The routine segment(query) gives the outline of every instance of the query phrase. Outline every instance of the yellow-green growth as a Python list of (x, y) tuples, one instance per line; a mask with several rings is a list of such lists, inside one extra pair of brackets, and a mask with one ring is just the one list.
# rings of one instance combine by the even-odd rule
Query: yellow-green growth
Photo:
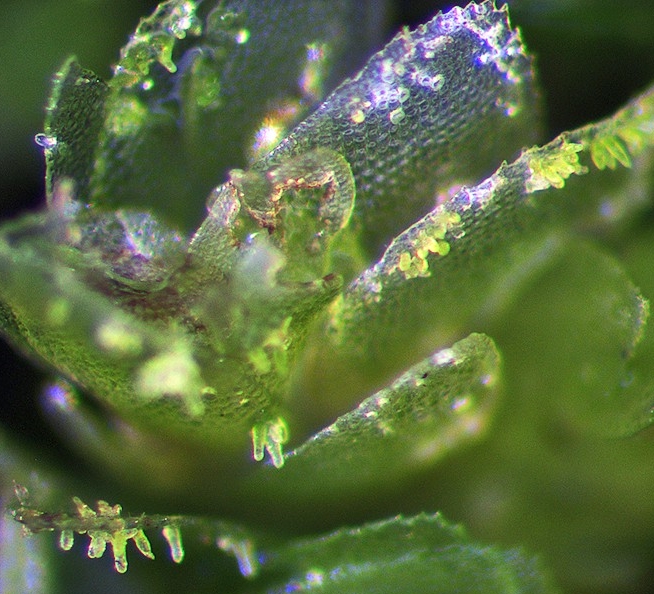
[(88, 536), (89, 542), (86, 555), (90, 558), (101, 558), (107, 550), (107, 545), (111, 546), (115, 570), (120, 573), (125, 573), (128, 568), (126, 549), (128, 541), (132, 540), (140, 553), (147, 558), (154, 559), (149, 540), (143, 529), (160, 527), (169, 545), (172, 559), (179, 564), (184, 555), (179, 528), (175, 523), (175, 518), (163, 516), (123, 516), (121, 505), (111, 505), (104, 501), (98, 500), (95, 511), (78, 497), (73, 497), (74, 513), (49, 513), (29, 506), (29, 495), (24, 487), (16, 486), (15, 491), (21, 505), (12, 511), (14, 518), (23, 524), (27, 533), (52, 532), (59, 532), (59, 547), (65, 551), (72, 550), (75, 533)]
[(126, 547), (128, 540), (133, 540), (138, 550), (147, 558), (154, 559), (149, 541), (141, 529), (135, 528), (128, 528), (125, 519), (121, 518), (122, 509), (120, 505), (110, 506), (106, 501), (97, 501), (97, 513), (76, 496), (73, 500), (77, 509), (77, 513), (80, 519), (87, 520), (90, 526), (97, 525), (97, 528), (90, 528), (86, 530), (77, 530), (81, 534), (86, 532), (90, 539), (87, 553), (89, 558), (102, 558), (108, 544), (111, 544), (114, 560), (114, 565), (117, 572), (122, 573), (126, 572), (128, 567), (126, 552)]
[(431, 255), (446, 256), (450, 250), (450, 244), (445, 239), (447, 232), (460, 223), (460, 214), (444, 210), (436, 215), (427, 228), (413, 239), (411, 249), (400, 253), (396, 268), (407, 279), (430, 276), (429, 264), (428, 259)]
[(600, 135), (591, 141), (590, 150), (591, 157), (594, 164), (598, 169), (602, 170), (606, 168), (615, 169), (619, 163), (625, 167), (631, 167), (632, 163), (628, 150), (624, 142), (619, 136), (608, 134), (606, 135)]
[(648, 94), (619, 112), (607, 123), (599, 126), (595, 136), (591, 141), (590, 149), (593, 162), (598, 169), (615, 169), (619, 163), (626, 167), (631, 167), (633, 157), (638, 156), (645, 148), (654, 144), (654, 138), (652, 126), (652, 115), (654, 111), (654, 95)]
[(74, 532), (81, 534), (86, 533), (90, 540), (87, 552), (88, 558), (99, 558), (103, 556), (108, 544), (111, 545), (114, 561), (114, 566), (117, 572), (122, 573), (127, 572), (128, 564), (126, 554), (126, 545), (129, 540), (133, 540), (138, 550), (147, 558), (154, 559), (149, 540), (141, 528), (128, 526), (128, 522), (121, 516), (122, 510), (120, 505), (111, 506), (106, 501), (97, 501), (97, 511), (93, 510), (79, 498), (74, 497), (73, 501), (76, 507), (77, 523), (73, 516), (68, 523), (77, 526), (62, 529), (60, 534), (59, 545), (61, 549), (66, 551), (71, 549), (74, 543)]
[(280, 469), (284, 464), (283, 445), (287, 442), (289, 437), (287, 424), (283, 418), (279, 417), (276, 419), (254, 425), (251, 430), (251, 434), (253, 449), (253, 458), (257, 461), (263, 461), (266, 452), (268, 453), (274, 466)]
[(654, 145), (654, 127), (652, 123), (654, 116), (654, 92), (649, 91), (632, 104), (629, 104), (626, 108), (617, 114), (615, 119), (619, 122), (616, 126), (616, 133), (626, 144), (632, 156), (636, 156), (642, 152), (646, 147), (650, 147)]
[(170, 397), (179, 399), (184, 407), (187, 414), (192, 417), (196, 417), (204, 413), (204, 404), (201, 397), (206, 391), (206, 387), (202, 381), (200, 369), (189, 348), (180, 341), (168, 351), (159, 354), (146, 361), (137, 372), (136, 381), (136, 388), (139, 396), (146, 399), (156, 399)]
[(585, 148), (583, 144), (570, 142), (562, 140), (559, 147), (554, 147), (550, 144), (543, 147), (535, 147), (527, 153), (530, 175), (526, 183), (526, 191), (530, 193), (552, 187), (559, 189), (563, 188), (567, 179), (574, 174), (579, 175), (588, 171), (579, 161), (579, 153)]
[(142, 336), (130, 326), (128, 319), (121, 319), (118, 315), (100, 324), (97, 329), (95, 338), (98, 346), (111, 355), (127, 357), (140, 355), (144, 346)]
[(151, 65), (155, 62), (159, 63), (170, 72), (174, 72), (178, 69), (172, 58), (172, 54), (176, 41), (184, 38), (189, 34), (195, 36), (199, 35), (202, 30), (201, 22), (196, 15), (197, 3), (190, 0), (170, 0), (160, 4), (152, 15), (141, 20), (135, 32), (121, 52), (120, 60), (115, 68), (115, 75), (111, 82), (112, 85), (129, 87), (139, 83), (147, 83), (146, 77), (149, 73)]

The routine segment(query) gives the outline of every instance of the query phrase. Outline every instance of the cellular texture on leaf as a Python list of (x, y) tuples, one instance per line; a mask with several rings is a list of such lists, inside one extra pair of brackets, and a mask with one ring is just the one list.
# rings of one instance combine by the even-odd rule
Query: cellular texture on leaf
[[(346, 502), (349, 497), (362, 496), (370, 489), (382, 490), (405, 480), (408, 473), (429, 466), (453, 448), (483, 435), (489, 423), (500, 385), (500, 357), (492, 341), (486, 336), (474, 334), (448, 348), (434, 353), (428, 358), (412, 367), (385, 388), (373, 394), (352, 410), (347, 412), (288, 454), (284, 470), (264, 479), (272, 486), (279, 482), (279, 490), (292, 485), (296, 497), (310, 499), (330, 493)], [(301, 480), (308, 473), (315, 473), (315, 479), (309, 482)]]
[(522, 45), (519, 33), (511, 28), (506, 8), (498, 9), (487, 2), (440, 14), (415, 30), (401, 32), (354, 77), (344, 82), (267, 157), (254, 167), (266, 167), (287, 157), (318, 146), (328, 147), (342, 154), (352, 167), (357, 186), (356, 218), (366, 247), (375, 255), (387, 241), (431, 208), (438, 192), (445, 192), (451, 185), (472, 180), (500, 165), (497, 154), (508, 156), (537, 139), (536, 102), (531, 61)]
[[(646, 434), (622, 441), (654, 420), (647, 290), (638, 288), (607, 250), (620, 251), (632, 241), (627, 226), (651, 196), (654, 165), (654, 88), (648, 88), (615, 114), (540, 144), (539, 99), (531, 60), (504, 4), (486, 1), (439, 14), (414, 30), (404, 29), (380, 50), (377, 42), (386, 2), (342, 0), (166, 0), (137, 25), (106, 84), (69, 57), (55, 78), (43, 132), (36, 137), (47, 165), (46, 208), (0, 227), (0, 329), (11, 342), (61, 377), (49, 383), (39, 402), (48, 416), (93, 471), (82, 467), (83, 496), (102, 487), (126, 493), (125, 506), (157, 503), (214, 516), (130, 514), (100, 498), (94, 509), (75, 496), (72, 512), (55, 501), (69, 483), (53, 480), (38, 505), (27, 500), (41, 467), (24, 461), (0, 475), (34, 477), (10, 512), (32, 532), (57, 532), (61, 550), (71, 550), (79, 533), (88, 539), (87, 556), (98, 559), (111, 547), (117, 572), (127, 570), (127, 542), (152, 559), (148, 530), (160, 529), (177, 564), (203, 542), (235, 556), (241, 576), (251, 579), (232, 589), (251, 592), (554, 592), (538, 564), (522, 553), (478, 544), (437, 515), (425, 514), (335, 530), (335, 526), (413, 509), (452, 508), (492, 542), (527, 542), (572, 575), (577, 567), (603, 566), (622, 545), (622, 520), (647, 543), (651, 505), (651, 477), (639, 461), (621, 465), (594, 456), (621, 458), (629, 447), (638, 461), (652, 459)], [(23, 579), (32, 569), (24, 546), (0, 562), (0, 580), (17, 567)], [(257, 537), (216, 517), (235, 517), (285, 534)], [(612, 567), (645, 567), (628, 546)], [(450, 481), (421, 486), (436, 466)], [(204, 558), (183, 576), (206, 574)], [(635, 489), (619, 485), (633, 469)], [(600, 481), (622, 497), (605, 498)], [(48, 557), (38, 550), (33, 557), (47, 569)], [(226, 586), (211, 573), (211, 591)], [(595, 525), (592, 515), (616, 515)]]
[(54, 79), (51, 95), (46, 110), (44, 133), (37, 135), (36, 141), (44, 150), (47, 170), (46, 183), (46, 194), (51, 200), (54, 192), (55, 185), (65, 179), (74, 181), (78, 195), (88, 197), (89, 183), (95, 167), (96, 147), (104, 125), (104, 103), (109, 91), (107, 84), (92, 73), (81, 68), (74, 58), (70, 58), (63, 66)]
[[(500, 313), (507, 296), (551, 259), (564, 243), (573, 237), (576, 221), (587, 219), (595, 225), (604, 218), (605, 196), (592, 185), (595, 177), (585, 175), (594, 169), (592, 148), (603, 138), (617, 130), (638, 130), (629, 146), (632, 157), (639, 155), (639, 176), (646, 176), (653, 155), (645, 149), (650, 143), (646, 113), (653, 116), (652, 89), (648, 89), (612, 117), (561, 135), (546, 145), (525, 150), (514, 162), (502, 164), (494, 174), (475, 185), (462, 187), (394, 239), (377, 262), (365, 270), (346, 287), (341, 297), (333, 302), (319, 338), (322, 365), (328, 356), (339, 371), (328, 378), (323, 375), (310, 390), (347, 394), (349, 385), (379, 385), (416, 359), (426, 356), (434, 344), (446, 345), (488, 317)], [(615, 195), (629, 196), (626, 179), (616, 175)], [(307, 356), (310, 365), (315, 352), (312, 343)], [(385, 369), (390, 375), (380, 378), (379, 369)]]
[(352, 529), (342, 529), (322, 537), (294, 542), (264, 555), (262, 574), (269, 570), (278, 574), (288, 575), (284, 583), (265, 590), (271, 594), (309, 590), (323, 593), (344, 592), (355, 594), (404, 592), (408, 594), (441, 593), (518, 593), (543, 594), (557, 591), (540, 570), (539, 563), (516, 550), (502, 550), (477, 544), (469, 539), (461, 527), (449, 525), (439, 514), (422, 514), (414, 517), (398, 517)]
[[(167, 223), (190, 232), (201, 218), (203, 202), (213, 187), (223, 181), (229, 168), (244, 167), (257, 151), (272, 148), (340, 78), (357, 66), (378, 40), (378, 30), (371, 24), (384, 17), (384, 2), (294, 0), (287, 2), (236, 0), (218, 3), (169, 0), (142, 21), (122, 52), (108, 90), (100, 97), (84, 96), (89, 109), (102, 114), (103, 129), (99, 138), (90, 139), (85, 150), (95, 154), (95, 166), (80, 188), (80, 198), (113, 208), (126, 207), (150, 210)], [(274, 139), (271, 147), (264, 140), (272, 134)], [(54, 180), (60, 172), (54, 170), (49, 175)], [(357, 24), (369, 22), (369, 30)]]

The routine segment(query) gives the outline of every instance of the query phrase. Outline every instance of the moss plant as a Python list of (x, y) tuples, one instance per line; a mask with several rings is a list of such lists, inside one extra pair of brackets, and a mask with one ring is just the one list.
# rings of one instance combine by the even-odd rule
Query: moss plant
[[(648, 326), (652, 241), (647, 225), (654, 153), (654, 88), (646, 89), (611, 116), (545, 140), (534, 63), (506, 7), (487, 0), (438, 14), (415, 29), (405, 28), (373, 55), (359, 29), (369, 5), (348, 0), (166, 0), (138, 24), (106, 82), (69, 57), (54, 77), (43, 132), (35, 136), (47, 163), (44, 207), (0, 226), (0, 327), (8, 341), (54, 374), (39, 401), (80, 465), (50, 460), (1, 434), (0, 489), (7, 512), (0, 522), (0, 589), (9, 592), (72, 592), (106, 584), (107, 590), (277, 593), (298, 591), (372, 593), (617, 591), (636, 587), (653, 565), (650, 548), (654, 512), (651, 422), (654, 403), (653, 342)], [(77, 561), (76, 551), (92, 558), (111, 557), (110, 566)]]

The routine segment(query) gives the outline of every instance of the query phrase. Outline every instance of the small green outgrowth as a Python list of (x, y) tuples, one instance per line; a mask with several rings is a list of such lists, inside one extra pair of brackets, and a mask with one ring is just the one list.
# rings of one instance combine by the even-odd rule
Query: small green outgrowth
[[(654, 114), (654, 93), (650, 90), (628, 105), (611, 118), (607, 126), (610, 133), (601, 135), (603, 141), (605, 136), (611, 136), (610, 143), (621, 145), (617, 150), (618, 154), (612, 156), (615, 160), (628, 167), (618, 156), (626, 151), (630, 162), (633, 157), (639, 156), (645, 148), (650, 147), (654, 144), (654, 140), (652, 136), (652, 114)], [(615, 151), (615, 147), (610, 147)]]
[[(96, 513), (85, 503), (79, 498), (75, 496), (73, 499), (78, 517), (83, 520), (86, 519), (92, 519), (96, 517)], [(98, 502), (104, 509), (108, 504), (106, 502)]]
[[(125, 573), (128, 567), (126, 552), (127, 541), (132, 540), (141, 554), (150, 559), (154, 559), (149, 540), (141, 527), (142, 518), (123, 517), (121, 505), (111, 505), (104, 501), (98, 501), (95, 511), (78, 497), (72, 497), (75, 509), (73, 514), (63, 512), (51, 513), (29, 506), (29, 495), (26, 489), (17, 486), (15, 490), (20, 506), (12, 511), (13, 517), (24, 526), (27, 533), (34, 534), (41, 532), (59, 532), (58, 544), (61, 550), (68, 551), (73, 547), (75, 533), (89, 536), (87, 552), (89, 558), (102, 558), (107, 548), (107, 544), (111, 546), (116, 572)], [(151, 521), (155, 524), (161, 520), (151, 516)]]
[(414, 235), (405, 242), (406, 251), (401, 251), (395, 265), (389, 271), (397, 270), (408, 280), (419, 277), (428, 277), (431, 273), (429, 269), (429, 259), (434, 256), (444, 257), (450, 252), (450, 243), (446, 239), (446, 234), (460, 224), (461, 218), (458, 213), (448, 211), (444, 209), (434, 213), (430, 218), (429, 223), (422, 228), (416, 226)]
[(591, 158), (595, 166), (601, 170), (608, 168), (614, 170), (619, 164), (630, 169), (632, 165), (632, 161), (628, 151), (624, 143), (619, 137), (611, 135), (606, 135), (595, 138), (591, 143), (590, 148)]
[(69, 529), (65, 529), (61, 531), (59, 541), (59, 546), (61, 550), (66, 551), (71, 550), (74, 543), (74, 531)]
[(241, 574), (245, 577), (251, 577), (255, 576), (259, 569), (255, 551), (254, 543), (249, 539), (237, 539), (225, 536), (223, 537), (218, 537), (216, 541), (218, 548), (227, 553), (233, 554), (237, 561)]
[[(80, 523), (74, 530), (81, 534), (87, 533), (90, 540), (87, 552), (88, 558), (99, 558), (103, 556), (106, 550), (107, 544), (111, 544), (114, 561), (114, 566), (117, 572), (126, 573), (128, 566), (126, 551), (126, 545), (129, 540), (133, 540), (137, 548), (146, 558), (154, 559), (149, 542), (142, 529), (130, 526), (122, 516), (122, 508), (119, 504), (112, 506), (104, 501), (97, 501), (97, 512), (93, 510), (78, 497), (73, 497)], [(60, 545), (65, 538), (65, 544), (72, 546), (72, 531), (68, 529), (69, 534), (60, 538)]]
[(118, 63), (115, 68), (115, 75), (112, 83), (129, 87), (146, 80), (152, 64), (157, 62), (173, 74), (178, 68), (171, 57), (177, 40), (184, 39), (187, 35), (196, 36), (200, 35), (202, 31), (202, 25), (200, 19), (196, 16), (197, 3), (190, 0), (169, 0), (160, 4), (152, 15), (141, 20), (135, 32), (131, 37), (129, 42), (123, 49)]
[(526, 191), (531, 193), (553, 187), (557, 189), (563, 188), (567, 179), (573, 174), (578, 175), (586, 173), (588, 169), (579, 163), (579, 153), (585, 148), (584, 144), (562, 140), (558, 147), (547, 145), (543, 147), (537, 147), (528, 151), (528, 163), (530, 175), (526, 182)]
[(163, 527), (162, 532), (163, 535), (168, 544), (172, 561), (178, 564), (182, 562), (185, 552), (183, 546), (180, 528), (173, 524), (169, 524)]
[[(102, 531), (89, 531), (89, 537), (90, 541), (88, 547), (87, 554), (89, 558), (93, 559), (102, 557), (106, 549), (107, 539), (107, 533)], [(126, 569), (126, 562), (123, 558), (122, 562), (116, 561), (116, 570), (123, 574)], [(114, 554), (116, 557), (116, 550), (114, 547)], [(120, 555), (120, 551), (118, 551), (118, 555)]]
[(134, 543), (141, 554), (145, 557), (151, 559), (155, 558), (153, 553), (151, 547), (149, 540), (145, 534), (142, 529), (136, 529), (135, 534), (131, 537)]
[(277, 417), (276, 419), (262, 423), (255, 424), (251, 429), (251, 433), (253, 448), (253, 457), (255, 461), (263, 461), (266, 451), (270, 455), (271, 461), (276, 468), (281, 468), (284, 464), (283, 446), (288, 440), (289, 435), (287, 425), (283, 418)]

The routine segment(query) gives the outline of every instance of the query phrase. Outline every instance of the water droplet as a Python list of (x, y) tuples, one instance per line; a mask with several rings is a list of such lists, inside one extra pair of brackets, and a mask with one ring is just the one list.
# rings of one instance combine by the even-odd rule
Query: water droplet
[(271, 122), (263, 125), (255, 134), (255, 140), (252, 149), (253, 154), (258, 155), (262, 155), (267, 153), (278, 144), (282, 136), (283, 128), (274, 123)]
[(38, 145), (47, 150), (51, 150), (56, 146), (58, 142), (56, 136), (50, 136), (44, 133), (39, 133), (35, 135), (34, 140)]
[(468, 397), (463, 397), (453, 400), (455, 401), (451, 404), (451, 408), (454, 412), (458, 412), (462, 413), (465, 412), (471, 408), (473, 404), (472, 400)]
[(324, 579), (324, 572), (317, 570), (310, 570), (306, 575), (306, 582), (310, 589), (311, 588), (317, 586), (322, 586)]

